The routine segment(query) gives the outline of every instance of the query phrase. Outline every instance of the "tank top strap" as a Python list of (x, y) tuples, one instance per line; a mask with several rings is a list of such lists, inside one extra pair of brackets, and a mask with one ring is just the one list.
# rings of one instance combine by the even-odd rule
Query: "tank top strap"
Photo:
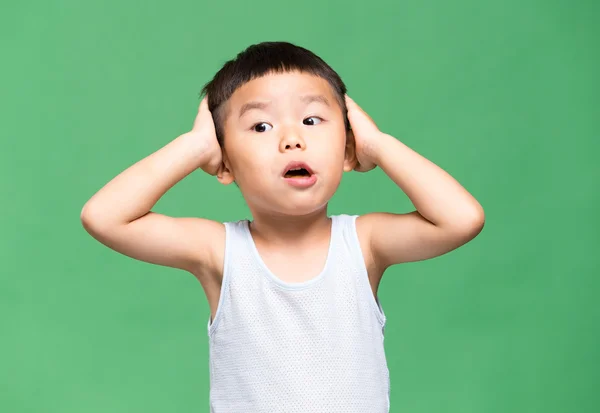
[(384, 328), (387, 318), (380, 302), (378, 298), (373, 294), (369, 280), (368, 271), (366, 267), (364, 256), (360, 243), (356, 226), (356, 221), (359, 216), (342, 214), (337, 216), (339, 223), (340, 231), (347, 257), (352, 266), (356, 268), (358, 275), (358, 279), (359, 285), (364, 292), (378, 320)]
[(217, 329), (222, 314), (225, 310), (226, 303), (232, 276), (238, 272), (234, 270), (234, 260), (247, 250), (245, 232), (248, 224), (248, 220), (239, 220), (224, 223), (226, 235), (225, 236), (225, 244), (223, 270), (219, 300), (216, 313), (213, 320), (209, 317), (207, 328), (209, 336)]

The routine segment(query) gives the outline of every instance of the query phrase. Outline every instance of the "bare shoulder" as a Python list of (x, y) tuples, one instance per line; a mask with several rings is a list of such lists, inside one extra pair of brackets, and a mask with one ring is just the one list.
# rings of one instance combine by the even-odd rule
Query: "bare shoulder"
[(366, 215), (361, 215), (356, 218), (356, 229), (359, 242), (365, 264), (368, 274), (372, 289), (376, 296), (378, 287), (378, 286), (386, 268), (382, 268), (375, 259), (371, 245), (371, 239), (373, 231), (373, 222), (377, 220), (376, 214), (364, 214)]

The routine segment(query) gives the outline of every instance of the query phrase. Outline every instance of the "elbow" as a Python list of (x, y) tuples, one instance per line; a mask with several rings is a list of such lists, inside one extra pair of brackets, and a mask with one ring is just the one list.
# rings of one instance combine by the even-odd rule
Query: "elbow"
[(80, 220), (82, 225), (87, 232), (90, 233), (92, 232), (94, 227), (96, 226), (96, 222), (92, 214), (92, 210), (88, 202), (83, 207), (80, 213)]
[(119, 220), (119, 217), (115, 215), (114, 211), (102, 205), (88, 201), (83, 207), (80, 213), (80, 221), (86, 231), (95, 238), (110, 236), (113, 233), (129, 223)]
[(485, 224), (485, 213), (482, 206), (477, 202), (468, 210), (470, 211), (466, 212), (461, 220), (460, 229), (463, 234), (469, 239), (471, 239), (478, 235), (482, 230)]
[(102, 231), (102, 229), (106, 227), (105, 219), (103, 219), (100, 213), (94, 205), (89, 202), (87, 202), (83, 207), (80, 213), (80, 220), (82, 225), (86, 231), (92, 235), (96, 234)]
[(466, 242), (477, 236), (483, 229), (485, 222), (485, 215), (483, 209), (479, 203), (475, 202), (474, 204), (464, 207), (460, 210), (455, 212), (454, 217), (449, 220), (444, 226), (449, 235), (450, 235), (454, 238), (462, 240), (462, 242)]

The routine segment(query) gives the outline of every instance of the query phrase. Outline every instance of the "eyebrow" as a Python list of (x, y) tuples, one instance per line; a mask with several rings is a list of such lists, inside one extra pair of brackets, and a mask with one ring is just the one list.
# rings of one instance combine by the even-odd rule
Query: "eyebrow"
[[(247, 112), (253, 109), (263, 110), (270, 106), (270, 102), (251, 101), (244, 104), (241, 108), (239, 114), (239, 119)], [(300, 100), (307, 105), (313, 102), (318, 102), (323, 104), (327, 106), (331, 106), (328, 100), (324, 95), (305, 95), (300, 98)]]
[(240, 110), (239, 117), (240, 118), (248, 111), (254, 109), (259, 109), (263, 110), (269, 106), (271, 104), (268, 102), (264, 102), (253, 101), (246, 103), (242, 106)]
[(327, 106), (330, 106), (330, 104), (326, 97), (322, 95), (306, 95), (301, 97), (301, 101), (307, 104), (309, 104), (313, 102), (318, 102), (322, 103)]

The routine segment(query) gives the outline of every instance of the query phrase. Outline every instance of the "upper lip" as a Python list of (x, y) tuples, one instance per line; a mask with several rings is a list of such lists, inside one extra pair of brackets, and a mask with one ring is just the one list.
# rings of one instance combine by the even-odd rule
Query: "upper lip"
[(289, 170), (302, 168), (307, 170), (312, 176), (313, 172), (313, 171), (307, 163), (300, 161), (291, 161), (291, 162), (287, 164), (283, 171), (282, 175), (285, 175)]

